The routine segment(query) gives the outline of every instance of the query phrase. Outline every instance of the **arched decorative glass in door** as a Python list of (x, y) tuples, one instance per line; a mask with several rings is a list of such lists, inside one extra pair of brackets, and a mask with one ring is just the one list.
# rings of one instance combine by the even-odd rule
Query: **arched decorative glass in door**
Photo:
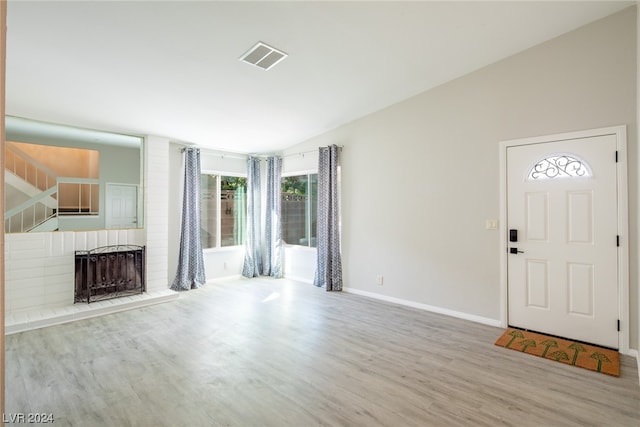
[(540, 160), (532, 166), (527, 176), (528, 181), (562, 178), (591, 177), (592, 173), (591, 169), (588, 164), (577, 156), (570, 154), (552, 154)]

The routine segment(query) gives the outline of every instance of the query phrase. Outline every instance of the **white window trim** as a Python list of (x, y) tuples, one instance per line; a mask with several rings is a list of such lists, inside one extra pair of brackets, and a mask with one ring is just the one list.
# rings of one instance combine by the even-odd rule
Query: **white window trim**
[[(211, 252), (225, 250), (229, 249), (233, 250), (243, 246), (244, 245), (221, 246), (221, 219), (219, 214), (221, 213), (222, 204), (220, 196), (221, 194), (221, 180), (216, 178), (216, 210), (218, 214), (216, 221), (216, 243), (214, 247), (207, 248), (203, 248), (203, 252)], [(247, 178), (247, 174), (223, 172), (215, 170), (210, 170), (201, 170), (201, 175), (215, 175), (218, 177), (224, 176), (231, 177), (238, 177)]]
[[(288, 247), (304, 248), (316, 250), (316, 247), (311, 246), (310, 243), (311, 243), (312, 225), (311, 210), (309, 205), (307, 210), (306, 208), (306, 219), (305, 223), (306, 233), (310, 244), (306, 245), (287, 243), (283, 246)], [(296, 172), (289, 172), (281, 175), (281, 179), (283, 178), (297, 176), (303, 176), (318, 175), (317, 169), (312, 169), (312, 170)]]

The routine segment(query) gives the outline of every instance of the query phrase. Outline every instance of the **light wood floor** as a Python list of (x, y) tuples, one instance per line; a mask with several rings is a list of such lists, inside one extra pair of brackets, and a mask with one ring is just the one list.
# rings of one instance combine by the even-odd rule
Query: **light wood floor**
[(200, 289), (183, 293), (178, 301), (8, 336), (6, 341), (7, 413), (53, 413), (56, 426), (443, 426), (640, 426), (640, 389), (635, 358), (622, 357), (622, 377), (616, 378), (497, 347), (493, 343), (502, 331), (495, 328), (345, 293), (328, 293), (312, 286), (285, 280), (255, 279), (209, 284)]

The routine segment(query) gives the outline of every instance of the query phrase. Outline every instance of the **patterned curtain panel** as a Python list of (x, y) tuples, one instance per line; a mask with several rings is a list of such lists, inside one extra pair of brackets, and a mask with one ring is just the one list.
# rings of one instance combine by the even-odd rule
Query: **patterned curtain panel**
[(248, 159), (247, 172), (247, 224), (245, 250), (245, 254), (242, 275), (246, 277), (258, 277), (263, 272), (261, 242), (261, 195), (260, 172), (260, 158), (251, 157)]
[(327, 291), (342, 291), (342, 284), (340, 214), (340, 158), (341, 148), (335, 145), (327, 147), (320, 147), (319, 152), (318, 183), (317, 243), (317, 267), (313, 285), (325, 287)]
[(199, 287), (206, 282), (200, 232), (201, 228), (201, 182), (200, 149), (186, 148), (184, 152), (185, 156), (185, 168), (182, 219), (179, 262), (176, 276), (171, 287), (172, 290), (181, 291)]
[(282, 265), (281, 242), (281, 182), (282, 160), (278, 157), (271, 157), (267, 159), (267, 179), (266, 202), (265, 245), (265, 261), (263, 274), (277, 278), (283, 277)]

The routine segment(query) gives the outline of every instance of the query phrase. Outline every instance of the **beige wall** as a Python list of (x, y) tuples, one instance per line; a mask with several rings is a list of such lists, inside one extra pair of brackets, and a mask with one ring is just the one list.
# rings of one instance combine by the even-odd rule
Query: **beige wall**
[[(636, 10), (632, 7), (344, 126), (287, 150), (285, 154), (310, 150), (328, 144), (343, 145), (343, 259), (345, 287), (460, 313), (488, 321), (500, 319), (500, 269), (499, 232), (484, 228), (485, 219), (499, 219), (499, 141), (618, 125), (628, 125), (631, 276), (630, 295), (631, 324), (630, 345), (638, 349), (638, 157), (636, 111)], [(376, 286), (376, 275), (384, 275), (384, 286)]]

